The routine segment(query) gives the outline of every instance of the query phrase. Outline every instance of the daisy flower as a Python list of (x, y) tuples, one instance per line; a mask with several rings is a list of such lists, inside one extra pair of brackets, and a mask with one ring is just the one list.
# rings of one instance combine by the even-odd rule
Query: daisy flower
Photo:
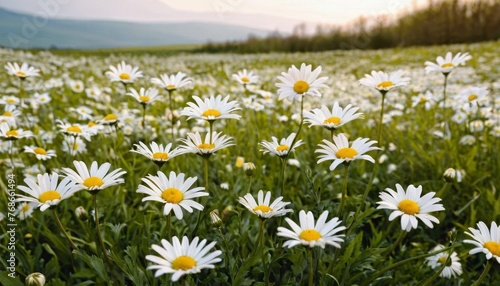
[(18, 63), (11, 63), (9, 62), (3, 67), (7, 70), (8, 74), (16, 76), (21, 79), (25, 79), (28, 77), (37, 76), (41, 75), (39, 73), (39, 69), (33, 68), (35, 67), (30, 66), (26, 63), (22, 63), (20, 67)]
[(462, 54), (463, 53), (458, 53), (453, 57), (451, 52), (448, 52), (444, 58), (440, 56), (436, 57), (437, 64), (433, 62), (427, 61), (425, 63), (426, 66), (425, 69), (427, 72), (436, 71), (441, 72), (445, 75), (447, 75), (460, 65), (464, 65), (466, 61), (472, 58), (467, 52)]
[(75, 93), (80, 93), (84, 91), (84, 85), (82, 81), (80, 80), (70, 80), (69, 82), (69, 86), (71, 90)]
[(457, 99), (468, 103), (471, 104), (482, 101), (487, 96), (489, 92), (487, 88), (485, 87), (472, 87), (461, 92), (457, 95)]
[(6, 104), (4, 113), (1, 115), (0, 116), (0, 122), (5, 122), (10, 126), (16, 126), (16, 123), (17, 119), (21, 118), (22, 113), (21, 112), (20, 110), (16, 109), (17, 108), (13, 105), (7, 105)]
[[(446, 252), (442, 252), (433, 256), (426, 258), (428, 265), (433, 269), (440, 269), (446, 262), (446, 265), (438, 276), (447, 278), (456, 277), (462, 274), (462, 266), (460, 262), (459, 263), (460, 259), (455, 251), (450, 255)], [(431, 250), (431, 252), (439, 251), (445, 247), (442, 245), (438, 245)], [(447, 260), (449, 256), (450, 261)]]
[(133, 88), (129, 88), (130, 92), (125, 95), (127, 95), (132, 97), (138, 101), (138, 102), (144, 106), (148, 105), (155, 101), (160, 99), (161, 97), (162, 96), (158, 96), (158, 90), (154, 88), (148, 88), (147, 90), (144, 88), (140, 88), (139, 92), (138, 92)]
[(408, 232), (413, 228), (418, 228), (418, 222), (417, 218), (430, 228), (434, 228), (432, 222), (439, 223), (439, 220), (435, 217), (429, 214), (430, 212), (441, 211), (445, 210), (442, 204), (436, 204), (442, 199), (434, 197), (435, 192), (431, 192), (421, 197), (422, 190), (422, 186), (414, 187), (413, 185), (409, 185), (406, 192), (401, 185), (396, 184), (397, 192), (389, 188), (386, 188), (386, 192), (381, 192), (379, 196), (382, 201), (376, 203), (380, 205), (376, 209), (386, 209), (393, 210), (389, 217), (389, 222), (400, 216), (401, 216), (401, 227)]
[(160, 78), (153, 78), (151, 79), (151, 83), (155, 84), (165, 89), (170, 92), (170, 91), (174, 91), (180, 88), (188, 85), (192, 83), (192, 79), (188, 77), (186, 77), (186, 74), (181, 72), (176, 73), (178, 74), (172, 75), (164, 74), (160, 75)]
[(271, 192), (267, 191), (264, 198), (264, 193), (261, 189), (258, 193), (258, 198), (257, 203), (253, 196), (249, 193), (244, 196), (239, 198), (239, 202), (247, 208), (248, 210), (262, 219), (266, 219), (275, 216), (282, 216), (289, 212), (294, 212), (290, 209), (285, 209), (286, 205), (290, 204), (290, 202), (283, 202), (283, 197), (277, 197), (271, 204)]
[(269, 153), (273, 155), (276, 155), (283, 158), (288, 156), (289, 153), (294, 151), (296, 148), (305, 143), (301, 140), (297, 140), (294, 144), (292, 149), (290, 149), (296, 135), (295, 133), (291, 133), (287, 138), (283, 138), (278, 142), (277, 138), (273, 136), (271, 141), (263, 141), (259, 144), (264, 148), (260, 149), (264, 154)]
[(198, 132), (194, 133), (187, 133), (188, 139), (180, 139), (181, 142), (185, 144), (185, 145), (178, 147), (179, 154), (189, 153), (193, 153), (197, 154), (201, 156), (209, 156), (219, 150), (233, 145), (231, 137), (214, 132), (212, 134), (212, 143), (210, 143), (210, 135), (211, 134), (207, 133), (204, 140), (202, 139), (200, 134)]
[(109, 68), (112, 71), (108, 71), (104, 74), (109, 78), (111, 82), (118, 81), (122, 82), (124, 84), (132, 83), (135, 79), (142, 77), (142, 71), (139, 71), (139, 67), (135, 66), (137, 67), (132, 68), (132, 66), (122, 61), (120, 65), (119, 63), (115, 69), (115, 67), (110, 65)]
[(478, 229), (469, 228), (470, 232), (464, 232), (473, 238), (473, 240), (465, 240), (462, 242), (472, 244), (477, 247), (470, 250), (469, 254), (474, 254), (482, 252), (486, 255), (486, 259), (490, 259), (495, 258), (498, 263), (500, 263), (500, 226), (496, 224), (497, 223), (492, 220), (490, 230), (484, 222), (480, 221), (477, 225)]
[(92, 193), (95, 193), (108, 187), (124, 183), (124, 178), (118, 178), (127, 172), (125, 171), (121, 171), (121, 168), (116, 169), (110, 172), (109, 172), (111, 165), (110, 163), (104, 163), (99, 167), (98, 163), (95, 161), (92, 163), (90, 169), (88, 169), (86, 164), (82, 161), (78, 161), (74, 160), (73, 163), (76, 169), (76, 171), (69, 168), (63, 168), (62, 171), (73, 181), (77, 183), (78, 189), (83, 189), (87, 190)]
[(152, 249), (156, 251), (160, 256), (151, 255), (147, 255), (145, 259), (155, 264), (146, 267), (149, 270), (156, 270), (155, 277), (165, 274), (172, 274), (171, 278), (173, 282), (177, 281), (182, 275), (198, 273), (204, 268), (213, 269), (215, 264), (222, 260), (218, 257), (223, 253), (219, 250), (208, 253), (215, 246), (215, 242), (206, 245), (207, 241), (205, 238), (200, 243), (198, 237), (196, 237), (190, 242), (186, 236), (182, 237), (182, 242), (175, 236), (174, 236), (171, 243), (164, 239), (161, 240), (162, 246), (153, 244)]
[(18, 97), (14, 96), (2, 96), (2, 98), (0, 100), (0, 104), (9, 106), (13, 105), (17, 105), (21, 103), (20, 99)]
[(97, 123), (104, 125), (114, 125), (118, 123), (119, 119), (117, 115), (113, 113), (109, 113), (111, 114), (107, 114), (103, 119), (97, 121)]
[(59, 119), (56, 120), (57, 124), (58, 122), (57, 126), (63, 134), (75, 137), (82, 137), (89, 141), (92, 134), (89, 132), (86, 126), (79, 124), (72, 124), (66, 123)]
[(7, 123), (6, 122), (2, 122), (1, 124), (0, 122), (0, 137), (1, 139), (10, 140), (15, 140), (23, 138), (33, 137), (34, 136), (32, 132), (30, 131), (25, 131), (22, 129), (11, 129)]
[(204, 207), (192, 199), (209, 195), (208, 193), (203, 191), (204, 187), (197, 187), (190, 189), (192, 185), (196, 182), (197, 177), (190, 177), (185, 180), (185, 174), (181, 173), (177, 175), (173, 170), (168, 178), (163, 172), (158, 171), (157, 176), (149, 175), (141, 180), (147, 185), (139, 185), (137, 192), (149, 195), (141, 200), (144, 202), (147, 201), (157, 201), (165, 204), (163, 213), (168, 216), (172, 211), (179, 220), (183, 220), (183, 208), (190, 213), (194, 212), (192, 208), (202, 211)]
[(31, 196), (27, 196), (18, 194), (16, 201), (21, 202), (31, 202), (38, 203), (36, 207), (40, 207), (41, 212), (50, 207), (55, 207), (61, 201), (70, 197), (79, 190), (78, 186), (68, 177), (65, 178), (58, 184), (59, 175), (56, 173), (50, 174), (46, 173), (44, 174), (39, 174), (36, 181), (30, 178), (25, 178), (24, 181), (27, 186), (18, 186), (18, 189)]
[(343, 108), (339, 106), (338, 102), (335, 102), (333, 106), (331, 111), (324, 105), (319, 109), (317, 108), (310, 111), (304, 111), (304, 118), (305, 122), (310, 124), (309, 128), (310, 127), (315, 126), (321, 126), (329, 130), (334, 130), (351, 121), (359, 118), (363, 118), (363, 113), (356, 113), (360, 107), (354, 107), (350, 104)]
[(139, 144), (133, 144), (138, 149), (134, 150), (132, 149), (131, 151), (142, 155), (148, 158), (154, 162), (158, 164), (159, 163), (163, 164), (164, 163), (180, 154), (177, 149), (170, 151), (171, 147), (172, 147), (172, 143), (167, 144), (165, 147), (161, 144), (159, 145), (155, 142), (151, 142), (149, 148), (144, 142), (139, 142)]
[(316, 96), (320, 97), (321, 95), (318, 89), (328, 87), (324, 84), (328, 78), (324, 77), (318, 78), (318, 77), (322, 70), (322, 66), (319, 66), (312, 72), (312, 66), (302, 63), (299, 70), (293, 65), (288, 70), (288, 72), (282, 72), (282, 76), (278, 76), (278, 78), (281, 82), (275, 84), (279, 88), (277, 92), (279, 95), (279, 100), (286, 98), (290, 100), (297, 99), (304, 95)]
[(423, 105), (426, 110), (430, 110), (431, 107), (434, 106), (437, 101), (436, 97), (433, 95), (431, 91), (427, 90), (425, 94), (421, 93), (416, 96), (412, 96), (412, 107), (415, 107), (419, 105)]
[(76, 108), (70, 107), (69, 110), (70, 112), (75, 113), (78, 115), (78, 119), (81, 120), (92, 120), (93, 116), (93, 111), (91, 108), (84, 106), (80, 106)]
[(372, 163), (376, 162), (371, 156), (363, 154), (373, 150), (380, 150), (382, 149), (371, 145), (378, 143), (375, 140), (369, 141), (369, 138), (357, 138), (350, 146), (347, 138), (342, 132), (338, 135), (333, 135), (333, 143), (327, 140), (322, 140), (323, 144), (319, 144), (320, 149), (316, 149), (314, 153), (322, 153), (318, 156), (319, 160), (316, 162), (319, 164), (328, 160), (333, 160), (333, 161), (329, 168), (331, 172), (339, 165), (343, 163), (349, 163), (354, 160), (366, 160)]
[(339, 226), (341, 222), (337, 216), (327, 222), (327, 219), (329, 212), (325, 211), (321, 214), (316, 223), (312, 212), (307, 212), (300, 210), (299, 217), (300, 225), (297, 224), (289, 218), (284, 218), (292, 230), (290, 230), (284, 227), (278, 227), (278, 231), (277, 235), (282, 237), (289, 238), (284, 244), (283, 246), (290, 248), (302, 244), (311, 247), (319, 246), (319, 247), (324, 248), (326, 244), (331, 245), (340, 249), (340, 242), (343, 242), (343, 237), (346, 235), (334, 235), (337, 233), (346, 229), (346, 226)]
[(35, 93), (33, 96), (33, 102), (34, 100), (37, 104), (41, 105), (45, 104), (50, 103), (52, 99), (48, 93)]
[(51, 157), (56, 157), (56, 152), (53, 150), (47, 150), (41, 147), (33, 146), (34, 145), (30, 146), (24, 146), (24, 152), (26, 153), (30, 153), (35, 154), (36, 158), (39, 160), (45, 160), (53, 158)]
[(402, 69), (388, 74), (382, 71), (372, 71), (371, 75), (365, 74), (365, 78), (360, 79), (359, 83), (365, 86), (376, 89), (383, 93), (385, 93), (394, 88), (399, 86), (403, 86), (408, 85), (410, 81), (410, 77), (402, 77), (403, 73)]
[(232, 74), (232, 78), (237, 81), (241, 84), (245, 86), (249, 84), (254, 84), (258, 82), (259, 78), (259, 76), (255, 75), (254, 74), (252, 71), (248, 71), (245, 69), (241, 70), (243, 71), (239, 71), (235, 74)]
[(210, 121), (214, 121), (220, 119), (240, 119), (241, 116), (236, 114), (231, 114), (231, 112), (241, 109), (238, 105), (237, 101), (229, 101), (229, 95), (222, 99), (222, 95), (218, 95), (217, 97), (212, 96), (203, 100), (197, 96), (193, 96), (193, 98), (196, 102), (196, 104), (192, 102), (187, 103), (188, 107), (185, 107), (182, 111), (180, 115), (183, 116), (188, 116), (188, 120), (193, 118), (205, 120)]
[(34, 210), (37, 206), (38, 204), (34, 202), (24, 202), (20, 204), (19, 204), (14, 214), (21, 220), (24, 220), (31, 217)]
[(78, 154), (82, 153), (86, 151), (86, 145), (84, 141), (81, 138), (77, 137), (65, 137), (64, 142), (61, 146), (62, 151), (69, 154), (74, 156)]

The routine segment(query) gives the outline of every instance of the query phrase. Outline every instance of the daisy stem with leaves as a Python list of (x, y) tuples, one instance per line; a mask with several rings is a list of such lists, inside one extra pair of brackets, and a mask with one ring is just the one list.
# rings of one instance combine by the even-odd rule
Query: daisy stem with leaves
[(167, 227), (166, 225), (167, 229), (167, 237), (169, 241), (170, 241), (172, 237), (171, 224), (171, 214), (170, 212), (167, 216), (166, 221)]
[(73, 250), (77, 249), (77, 247), (72, 240), (66, 231), (63, 225), (60, 220), (58, 215), (54, 207), (53, 209), (52, 207), (52, 211), (56, 221), (58, 225), (68, 241), (70, 243)]
[(96, 225), (98, 239), (103, 253), (104, 259), (109, 268), (110, 272), (111, 270), (111, 263), (107, 253), (105, 245), (101, 235), (101, 231), (100, 227), (98, 210), (97, 203), (97, 194), (92, 194), (93, 204), (94, 204), (94, 208), (95, 214), (94, 212)]
[(446, 103), (447, 97), (446, 91), (447, 85), (447, 81), (449, 73), (443, 73), (444, 77), (443, 94), (443, 115), (445, 126), (448, 122), (446, 107)]
[(171, 115), (171, 132), (172, 138), (175, 142), (174, 125), (174, 111), (173, 106), (172, 93), (175, 91), (167, 90), (169, 101), (169, 107)]
[(276, 195), (281, 196), (285, 191), (285, 177), (286, 161), (286, 157), (282, 158), (280, 158), (281, 164), (281, 192), (277, 192), (279, 193)]
[(387, 248), (383, 253), (385, 255), (390, 255), (401, 243), (407, 232), (408, 231), (402, 230), (400, 233), (400, 234), (396, 241)]
[(310, 247), (306, 250), (308, 254), (308, 261), (309, 273), (308, 286), (314, 286), (314, 276), (313, 259), (313, 251), (311, 247)]
[(480, 276), (477, 281), (472, 284), (472, 286), (477, 286), (481, 285), (482, 282), (487, 275), (492, 265), (492, 264), (489, 259), (486, 264), (485, 268)]
[(344, 162), (344, 179), (342, 192), (342, 196), (337, 216), (338, 217), (340, 218), (342, 213), (345, 202), (345, 201), (347, 198), (347, 193), (348, 175), (349, 164)]

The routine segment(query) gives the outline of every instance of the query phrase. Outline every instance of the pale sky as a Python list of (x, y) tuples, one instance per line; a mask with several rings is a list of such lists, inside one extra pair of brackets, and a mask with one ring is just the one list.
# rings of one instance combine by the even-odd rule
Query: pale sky
[[(84, 19), (100, 19), (147, 22), (152, 21), (172, 22), (193, 21), (205, 21), (241, 25), (272, 30), (278, 30), (288, 32), (299, 23), (304, 22), (311, 24), (323, 23), (328, 24), (347, 24), (362, 15), (366, 16), (382, 14), (396, 15), (402, 11), (410, 9), (416, 5), (421, 5), (429, 0), (53, 0), (49, 1), (35, 0), (0, 0), (0, 7), (7, 9), (34, 15), (45, 13), (49, 18)], [(48, 7), (43, 3), (56, 3), (56, 6)]]

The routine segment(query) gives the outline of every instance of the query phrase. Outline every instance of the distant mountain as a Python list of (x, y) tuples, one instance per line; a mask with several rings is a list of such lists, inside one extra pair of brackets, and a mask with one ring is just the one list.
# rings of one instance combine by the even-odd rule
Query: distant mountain
[(145, 23), (93, 20), (74, 20), (37, 18), (33, 16), (9, 11), (4, 9), (0, 9), (0, 46), (12, 48), (53, 48), (76, 49), (91, 49), (125, 47), (175, 45), (205, 43), (209, 41), (216, 42), (244, 39), (250, 34), (261, 36), (267, 35), (270, 31), (234, 25), (200, 22), (170, 23)]

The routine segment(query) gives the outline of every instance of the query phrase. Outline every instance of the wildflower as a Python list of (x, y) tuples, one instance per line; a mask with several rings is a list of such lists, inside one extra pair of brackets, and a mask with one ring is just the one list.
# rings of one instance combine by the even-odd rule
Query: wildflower
[(7, 123), (6, 122), (2, 122), (1, 124), (0, 122), (0, 137), (1, 139), (10, 140), (15, 140), (25, 138), (32, 137), (34, 136), (32, 132), (30, 131), (25, 131), (22, 129), (11, 129)]
[(144, 88), (140, 88), (139, 92), (134, 89), (135, 88), (130, 88), (130, 92), (125, 95), (127, 95), (132, 97), (136, 100), (142, 105), (144, 106), (149, 105), (153, 102), (158, 100), (161, 99), (161, 96), (158, 96), (158, 90), (154, 88), (148, 88), (147, 90)]
[(212, 142), (210, 144), (210, 135), (211, 134), (207, 133), (204, 140), (202, 139), (200, 134), (198, 132), (194, 133), (187, 133), (188, 139), (180, 139), (181, 142), (186, 144), (178, 148), (180, 154), (189, 153), (194, 153), (201, 156), (209, 156), (213, 154), (217, 151), (235, 144), (231, 142), (232, 138), (227, 136), (220, 133), (213, 132), (211, 138)]
[(119, 63), (115, 69), (115, 67), (110, 65), (109, 68), (112, 71), (108, 71), (104, 74), (109, 78), (111, 82), (118, 81), (122, 82), (123, 84), (127, 84), (131, 83), (138, 78), (143, 77), (142, 73), (136, 65), (133, 69), (131, 65), (127, 64), (126, 64), (123, 60), (120, 65)]
[(16, 201), (21, 202), (32, 202), (37, 204), (41, 211), (45, 211), (48, 207), (55, 207), (61, 201), (70, 197), (80, 189), (69, 178), (65, 178), (58, 184), (59, 175), (56, 173), (50, 174), (46, 173), (44, 174), (38, 174), (37, 181), (30, 178), (25, 178), (24, 181), (27, 186), (18, 186), (19, 190), (30, 195), (28, 196), (17, 194), (17, 198)]
[(287, 162), (288, 165), (293, 166), (299, 169), (300, 167), (300, 161), (296, 159), (288, 159)]
[(375, 160), (369, 155), (364, 155), (364, 153), (374, 150), (380, 150), (380, 148), (371, 146), (377, 143), (377, 141), (371, 140), (370, 142), (368, 138), (357, 138), (350, 146), (347, 138), (342, 132), (341, 134), (332, 136), (334, 143), (327, 140), (321, 141), (326, 144), (319, 144), (320, 149), (315, 150), (315, 153), (321, 153), (317, 162), (318, 164), (328, 160), (333, 160), (333, 162), (330, 166), (330, 171), (332, 171), (339, 165), (343, 163), (349, 163), (354, 160), (364, 159), (374, 164)]
[(84, 85), (82, 81), (80, 80), (70, 80), (69, 83), (70, 89), (75, 93), (80, 93), (84, 91)]
[(41, 105), (50, 103), (52, 99), (48, 93), (36, 93), (33, 95), (33, 99), (37, 104)]
[(39, 76), (39, 69), (33, 68), (35, 67), (30, 66), (26, 63), (22, 63), (21, 67), (17, 62), (11, 63), (9, 62), (3, 67), (7, 70), (8, 74), (16, 76), (22, 80), (27, 79), (25, 78), (30, 77)]
[(160, 75), (160, 78), (153, 78), (151, 79), (151, 83), (155, 84), (165, 89), (170, 92), (176, 90), (180, 88), (188, 85), (192, 83), (192, 79), (188, 77), (185, 76), (187, 75), (181, 72), (178, 72), (178, 73), (174, 75), (170, 75), (164, 74)]
[(100, 124), (105, 125), (116, 125), (120, 120), (116, 114), (112, 113), (109, 114), (107, 114), (103, 119), (96, 121)]
[(342, 237), (346, 235), (337, 235), (335, 234), (346, 229), (346, 226), (339, 226), (341, 222), (337, 216), (327, 222), (327, 219), (329, 212), (325, 211), (321, 214), (316, 223), (313, 215), (310, 211), (306, 213), (304, 210), (300, 210), (299, 217), (300, 225), (297, 224), (289, 218), (284, 218), (292, 230), (290, 230), (284, 227), (278, 227), (278, 231), (277, 235), (286, 238), (290, 238), (284, 244), (284, 246), (290, 248), (300, 244), (312, 247), (318, 246), (323, 248), (327, 245), (331, 245), (337, 248), (341, 248), (339, 243), (344, 241)]
[(2, 122), (6, 122), (9, 126), (14, 127), (16, 126), (16, 122), (21, 116), (21, 111), (17, 109), (16, 108), (14, 105), (6, 105), (4, 113), (0, 115), (0, 123)]
[(304, 114), (305, 122), (311, 125), (308, 127), (315, 126), (321, 126), (329, 130), (334, 130), (351, 121), (359, 118), (363, 118), (363, 113), (355, 113), (360, 107), (354, 107), (350, 104), (343, 108), (339, 106), (338, 102), (335, 102), (333, 106), (331, 111), (324, 105), (322, 105), (321, 109), (314, 109), (311, 111), (305, 111)]
[(223, 100), (221, 94), (216, 97), (212, 96), (203, 100), (197, 96), (193, 96), (193, 98), (196, 102), (196, 104), (192, 102), (187, 103), (189, 106), (183, 109), (180, 116), (188, 116), (188, 120), (193, 118), (205, 120), (210, 121), (214, 121), (220, 119), (240, 119), (241, 116), (236, 114), (231, 114), (231, 112), (241, 109), (238, 105), (237, 101), (232, 101), (228, 102), (230, 96), (226, 96)]
[(195, 237), (190, 243), (186, 236), (182, 237), (182, 242), (175, 236), (174, 236), (171, 243), (164, 239), (161, 240), (162, 245), (161, 246), (153, 244), (152, 247), (160, 256), (150, 255), (146, 255), (146, 260), (148, 260), (154, 264), (147, 267), (148, 270), (156, 270), (155, 277), (165, 274), (173, 274), (171, 278), (173, 282), (177, 281), (182, 275), (189, 274), (198, 273), (205, 268), (214, 269), (214, 264), (222, 261), (218, 257), (223, 253), (219, 250), (208, 253), (215, 245), (215, 241), (207, 245), (206, 246), (207, 240), (205, 239), (200, 242), (198, 237)]
[(141, 142), (133, 145), (138, 149), (136, 150), (131, 149), (131, 151), (142, 155), (148, 158), (157, 164), (162, 164), (179, 155), (179, 153), (177, 149), (170, 151), (171, 147), (172, 147), (172, 143), (167, 144), (165, 147), (161, 144), (158, 145), (155, 141), (150, 143), (149, 149), (145, 143)]
[(277, 197), (271, 204), (271, 192), (267, 191), (264, 198), (264, 193), (261, 189), (258, 193), (258, 198), (257, 203), (253, 196), (249, 193), (244, 196), (239, 198), (239, 202), (247, 208), (248, 210), (262, 219), (266, 219), (275, 216), (282, 216), (289, 212), (294, 212), (290, 209), (285, 209), (286, 205), (290, 204), (290, 202), (283, 202), (283, 197)]
[(269, 153), (284, 158), (288, 156), (290, 152), (294, 152), (295, 148), (305, 143), (301, 140), (298, 140), (291, 146), (295, 138), (296, 134), (292, 132), (287, 138), (283, 138), (278, 142), (277, 138), (273, 136), (271, 141), (263, 141), (259, 144), (264, 148), (260, 149), (264, 154)]
[(240, 156), (239, 155), (236, 159), (235, 167), (236, 166), (238, 168), (242, 168), (245, 162), (245, 161), (244, 157)]
[(478, 229), (476, 229), (469, 227), (470, 232), (464, 232), (473, 238), (473, 240), (465, 240), (462, 242), (472, 244), (477, 247), (470, 250), (469, 254), (474, 254), (482, 252), (486, 255), (486, 259), (495, 258), (499, 264), (500, 262), (500, 227), (492, 220), (490, 230), (484, 222), (480, 221), (477, 225)]
[(241, 84), (245, 86), (250, 84), (254, 84), (258, 82), (259, 78), (257, 75), (253, 75), (255, 74), (251, 71), (247, 71), (246, 69), (241, 70), (243, 71), (238, 71), (237, 74), (232, 74), (232, 78), (239, 82)]
[(20, 204), (19, 204), (14, 214), (21, 220), (24, 220), (32, 216), (33, 210), (37, 207), (37, 203), (33, 202), (24, 202)]
[(456, 181), (456, 182), (460, 183), (465, 175), (465, 171), (463, 170), (457, 170), (453, 168), (449, 168), (444, 172), (443, 176), (444, 180), (448, 182), (452, 182)]
[(218, 214), (219, 214), (218, 210), (216, 209), (212, 211), (211, 211), (209, 215), (210, 215), (211, 222), (215, 227), (219, 227), (222, 226), (223, 223), (221, 219)]
[(472, 104), (477, 102), (481, 102), (487, 96), (489, 92), (487, 88), (485, 87), (473, 87), (465, 90), (464, 90), (457, 95), (457, 99)]
[(414, 187), (413, 185), (409, 185), (406, 192), (400, 184), (396, 184), (397, 192), (389, 188), (386, 188), (386, 192), (381, 192), (379, 197), (383, 201), (377, 202), (378, 206), (377, 209), (386, 209), (393, 210), (389, 217), (389, 222), (400, 216), (401, 216), (401, 228), (409, 232), (413, 228), (418, 228), (418, 222), (417, 218), (430, 228), (434, 228), (432, 222), (439, 223), (439, 220), (435, 217), (429, 214), (430, 212), (441, 211), (445, 210), (442, 204), (436, 204), (442, 199), (434, 197), (435, 192), (431, 192), (421, 197), (422, 190), (422, 186)]
[(249, 162), (243, 164), (243, 169), (244, 171), (247, 176), (253, 176), (254, 171), (256, 168), (254, 164), (255, 163)]
[(464, 145), (468, 145), (470, 146), (475, 144), (476, 142), (476, 138), (472, 135), (468, 134), (461, 137), (459, 141), (459, 144)]
[(279, 88), (277, 92), (279, 95), (279, 100), (286, 98), (290, 100), (297, 99), (304, 95), (307, 95), (321, 97), (321, 93), (318, 89), (328, 87), (324, 84), (328, 78), (324, 77), (318, 78), (318, 77), (322, 70), (322, 66), (319, 66), (312, 72), (312, 66), (302, 63), (299, 70), (293, 65), (289, 68), (287, 72), (282, 72), (282, 76), (278, 76), (278, 78), (281, 82), (275, 84)]
[(381, 71), (372, 71), (371, 75), (365, 74), (365, 78), (360, 79), (359, 83), (365, 86), (376, 89), (383, 93), (385, 93), (392, 89), (396, 87), (408, 85), (410, 81), (410, 77), (402, 77), (403, 73), (402, 69), (388, 74)]
[(88, 131), (88, 127), (80, 124), (72, 124), (66, 123), (59, 119), (55, 121), (58, 123), (57, 128), (58, 126), (63, 134), (75, 137), (82, 137), (89, 141), (92, 134)]
[(24, 152), (26, 153), (30, 153), (35, 154), (36, 158), (39, 160), (46, 160), (56, 156), (56, 152), (53, 150), (45, 150), (44, 148), (35, 146), (31, 145), (33, 146), (24, 146)]
[(79, 189), (84, 189), (94, 194), (108, 187), (124, 183), (124, 178), (118, 178), (126, 173), (119, 168), (109, 172), (111, 164), (106, 162), (100, 166), (98, 164), (95, 160), (88, 169), (84, 161), (78, 161), (74, 160), (73, 163), (76, 169), (76, 171), (69, 168), (63, 168), (62, 170), (67, 176), (69, 178), (76, 183)]
[(457, 53), (453, 58), (451, 52), (448, 52), (444, 58), (440, 56), (436, 57), (437, 64), (433, 62), (427, 61), (425, 63), (426, 66), (425, 69), (427, 72), (436, 71), (441, 72), (445, 75), (447, 75), (460, 65), (463, 65), (468, 60), (472, 58), (467, 52), (462, 54), (463, 53)]
[(25, 285), (28, 286), (44, 286), (46, 282), (46, 278), (45, 277), (42, 273), (36, 272), (34, 273), (32, 273), (26, 277), (25, 281)]
[(436, 102), (436, 98), (432, 93), (431, 91), (427, 90), (424, 95), (421, 93), (416, 96), (412, 96), (412, 107), (415, 107), (419, 105), (423, 105), (425, 109), (426, 110), (430, 110), (430, 109)]
[(84, 141), (81, 138), (77, 137), (66, 137), (61, 147), (61, 148), (63, 152), (68, 153), (73, 156), (84, 152), (86, 151), (86, 145)]
[(75, 209), (75, 216), (82, 221), (87, 221), (88, 217), (88, 213), (86, 209), (82, 206), (80, 206)]
[[(428, 264), (431, 268), (436, 270), (441, 268), (443, 264), (446, 264), (439, 276), (447, 278), (456, 277), (462, 274), (462, 266), (460, 262), (459, 263), (460, 259), (455, 251), (450, 255), (446, 252), (442, 252), (433, 256), (426, 258)], [(445, 247), (442, 245), (438, 245), (430, 251), (433, 252), (443, 249)]]

